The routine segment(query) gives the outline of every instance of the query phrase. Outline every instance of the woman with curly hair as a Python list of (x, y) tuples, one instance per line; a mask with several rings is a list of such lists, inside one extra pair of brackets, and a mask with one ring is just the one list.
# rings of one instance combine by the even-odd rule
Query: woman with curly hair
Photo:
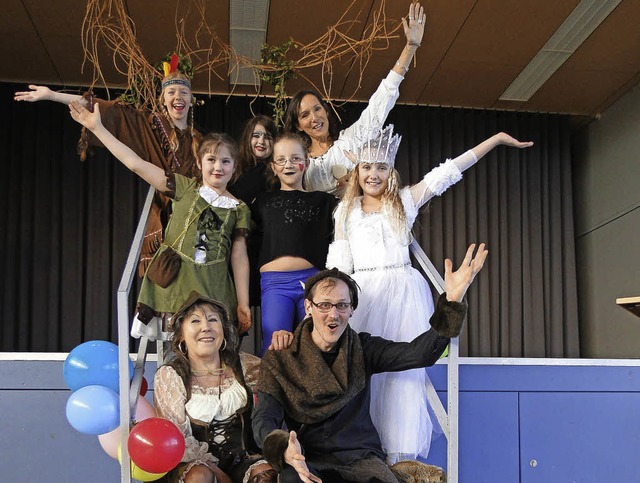
[(158, 369), (154, 382), (154, 401), (158, 415), (175, 423), (185, 436), (185, 451), (181, 463), (165, 477), (172, 482), (263, 482), (275, 481), (277, 475), (261, 457), (252, 437), (250, 418), (253, 400), (250, 383), (256, 370), (256, 358), (245, 354), (241, 357), (237, 350), (238, 333), (224, 305), (193, 291), (174, 316), (171, 327), (173, 359)]

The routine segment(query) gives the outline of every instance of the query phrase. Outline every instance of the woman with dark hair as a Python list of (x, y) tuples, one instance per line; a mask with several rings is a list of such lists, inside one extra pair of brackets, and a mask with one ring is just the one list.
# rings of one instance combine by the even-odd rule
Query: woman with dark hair
[(402, 19), (405, 34), (407, 42), (397, 62), (370, 99), (367, 107), (355, 123), (340, 133), (337, 121), (331, 110), (320, 94), (312, 90), (299, 91), (290, 101), (285, 116), (285, 130), (300, 134), (307, 143), (309, 152), (309, 166), (305, 173), (305, 188), (309, 191), (322, 191), (339, 194), (344, 188), (348, 179), (348, 174), (355, 166), (344, 154), (344, 150), (352, 150), (354, 145), (363, 143), (360, 133), (373, 133), (381, 128), (399, 96), (399, 85), (408, 71), (412, 59), (423, 38), (426, 16), (420, 4), (411, 2), (407, 19)]
[[(247, 121), (243, 130), (240, 140), (237, 168), (228, 189), (234, 196), (249, 205), (261, 194), (272, 189), (270, 171), (268, 167), (273, 157), (273, 145), (278, 133), (277, 127), (271, 117), (264, 115), (257, 115)], [(261, 242), (260, 234), (252, 229), (247, 242), (247, 248), (250, 266), (249, 291), (250, 306), (255, 307), (261, 305), (260, 294), (260, 274), (258, 268), (258, 260)]]
[(238, 353), (238, 332), (223, 304), (192, 291), (189, 297), (175, 314), (171, 326), (173, 359), (156, 372), (154, 384), (154, 400), (158, 415), (175, 423), (183, 432), (185, 439), (185, 451), (181, 463), (167, 475), (166, 479), (172, 482), (264, 482), (275, 481), (275, 473), (259, 455), (251, 434), (252, 392), (248, 384), (249, 372), (256, 369), (255, 357)]
[(272, 158), (274, 141), (277, 136), (277, 128), (272, 118), (265, 115), (257, 115), (246, 122), (239, 143), (239, 154), (237, 170), (229, 186), (229, 192), (249, 205), (257, 195), (268, 190), (267, 177), (267, 168)]

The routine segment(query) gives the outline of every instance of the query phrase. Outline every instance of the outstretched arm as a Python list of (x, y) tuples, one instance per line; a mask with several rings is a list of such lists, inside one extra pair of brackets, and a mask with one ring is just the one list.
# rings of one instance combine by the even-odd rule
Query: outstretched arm
[(81, 102), (85, 107), (88, 102), (81, 97), (83, 96), (53, 91), (45, 86), (29, 85), (29, 91), (24, 91), (16, 92), (14, 96), (14, 101), (20, 101), (35, 102), (45, 100), (56, 102), (68, 105), (73, 101)]
[(502, 145), (510, 147), (514, 147), (520, 149), (531, 147), (534, 143), (532, 141), (522, 142), (503, 132), (501, 132), (491, 137), (474, 147), (471, 151), (474, 153), (476, 160), (471, 163), (469, 159), (465, 159), (461, 157), (457, 158), (454, 161), (460, 170), (463, 171), (467, 169), (493, 149), (498, 146)]
[(392, 70), (403, 77), (408, 71), (412, 60), (418, 47), (420, 46), (423, 38), (426, 21), (426, 15), (422, 6), (418, 2), (414, 3), (412, 2), (409, 8), (408, 19), (402, 18), (404, 31), (407, 42), (398, 60)]
[(335, 194), (338, 188), (336, 180), (342, 178), (346, 174), (343, 169), (337, 172), (333, 170), (336, 165), (342, 166), (349, 172), (353, 170), (354, 166), (350, 160), (343, 155), (343, 149), (352, 149), (365, 138), (372, 136), (381, 129), (389, 113), (399, 96), (399, 87), (407, 71), (415, 53), (422, 40), (426, 18), (424, 10), (419, 3), (410, 3), (408, 20), (403, 18), (403, 25), (407, 42), (397, 62), (387, 76), (383, 79), (375, 92), (370, 98), (367, 106), (355, 123), (345, 129), (334, 143), (322, 161), (315, 160), (310, 169), (305, 172), (306, 189), (310, 191), (317, 190), (330, 192)]
[(522, 142), (503, 132), (500, 132), (482, 142), (470, 150), (454, 159), (448, 161), (435, 168), (424, 177), (422, 181), (411, 187), (411, 191), (413, 199), (417, 207), (421, 207), (425, 203), (434, 196), (439, 196), (450, 186), (460, 180), (462, 176), (461, 173), (472, 166), (489, 152), (496, 147), (502, 145), (521, 149), (533, 146), (533, 141)]
[(146, 181), (159, 191), (163, 192), (167, 192), (167, 179), (164, 171), (151, 163), (142, 159), (132, 150), (112, 135), (102, 124), (98, 105), (96, 105), (93, 113), (84, 108), (79, 101), (72, 101), (70, 105), (70, 111), (72, 118), (93, 133), (114, 156), (128, 168)]

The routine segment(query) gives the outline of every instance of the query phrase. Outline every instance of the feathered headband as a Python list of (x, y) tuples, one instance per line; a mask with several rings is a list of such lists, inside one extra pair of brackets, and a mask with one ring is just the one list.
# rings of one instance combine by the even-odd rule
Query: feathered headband
[[(169, 62), (164, 61), (162, 64), (162, 68), (164, 73), (165, 79), (172, 73), (178, 71), (178, 67), (180, 60), (177, 54), (173, 53)], [(161, 87), (162, 90), (171, 85), (181, 85), (191, 89), (191, 84), (188, 79), (180, 78), (175, 78), (171, 79), (163, 80)]]

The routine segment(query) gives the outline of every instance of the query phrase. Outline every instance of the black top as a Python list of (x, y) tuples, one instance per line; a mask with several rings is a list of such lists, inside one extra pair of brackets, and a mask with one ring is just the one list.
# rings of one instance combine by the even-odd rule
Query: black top
[(305, 259), (318, 269), (324, 269), (329, 246), (333, 235), (333, 212), (338, 202), (334, 196), (324, 192), (280, 191), (259, 194), (251, 205), (252, 214), (257, 225), (257, 230), (263, 234), (259, 260), (260, 267), (282, 256), (291, 256)]
[(244, 173), (233, 183), (228, 186), (228, 191), (237, 198), (243, 201), (249, 206), (259, 194), (270, 191), (268, 180), (267, 162), (260, 162), (251, 167)]
[[(228, 191), (237, 198), (243, 201), (250, 206), (257, 196), (264, 192), (273, 191), (268, 181), (269, 176), (268, 165), (267, 161), (261, 161), (247, 170), (233, 183), (228, 186)], [(261, 306), (261, 294), (259, 264), (259, 257), (260, 247), (262, 243), (261, 237), (261, 233), (256, 230), (255, 226), (252, 226), (247, 243), (247, 250), (249, 261), (250, 272), (249, 283), (250, 306)]]

